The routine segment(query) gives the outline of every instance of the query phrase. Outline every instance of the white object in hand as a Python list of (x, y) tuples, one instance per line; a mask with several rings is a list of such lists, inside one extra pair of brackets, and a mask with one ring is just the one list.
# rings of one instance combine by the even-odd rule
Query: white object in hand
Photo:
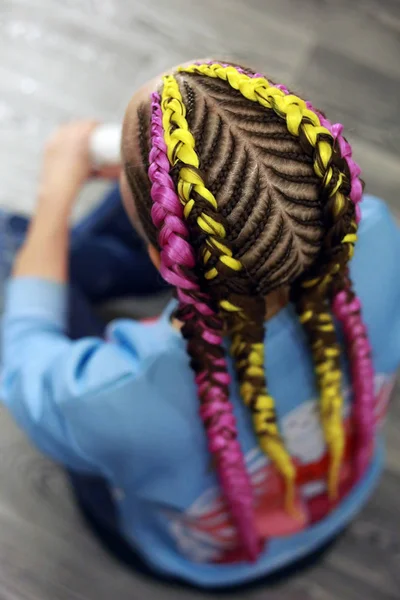
[(122, 126), (115, 124), (104, 124), (98, 126), (94, 131), (91, 137), (90, 144), (90, 152), (92, 163), (95, 168), (100, 168), (109, 165), (119, 165), (121, 161), (120, 149), (122, 130)]

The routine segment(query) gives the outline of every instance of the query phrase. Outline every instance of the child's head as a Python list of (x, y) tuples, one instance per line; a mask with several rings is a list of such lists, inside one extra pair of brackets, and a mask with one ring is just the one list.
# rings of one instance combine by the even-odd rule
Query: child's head
[(286, 481), (288, 510), (294, 505), (296, 469), (280, 435), (273, 398), (268, 392), (264, 367), (265, 310), (277, 294), (288, 291), (309, 337), (321, 399), (321, 419), (330, 456), (329, 491), (334, 500), (340, 481), (340, 468), (344, 450), (340, 353), (332, 313), (341, 321), (348, 344), (355, 395), (355, 427), (358, 445), (357, 466), (359, 474), (365, 469), (365, 451), (372, 434), (372, 370), (365, 328), (361, 320), (359, 303), (353, 292), (347, 267), (355, 245), (361, 187), (358, 167), (351, 158), (351, 148), (341, 134), (341, 125), (333, 125), (308, 103), (252, 71), (211, 61), (186, 66), (143, 88), (129, 106), (125, 120), (123, 138), (124, 175), (123, 183), (128, 211), (148, 240), (153, 258), (165, 278), (177, 289), (178, 312), (196, 380), (200, 402), (200, 412), (208, 435), (210, 451), (215, 454), (221, 483), (241, 539), (252, 557), (259, 551), (252, 518), (253, 503), (252, 492), (238, 440), (229, 394), (229, 382), (223, 338), (227, 334), (243, 401), (250, 409), (260, 445)]

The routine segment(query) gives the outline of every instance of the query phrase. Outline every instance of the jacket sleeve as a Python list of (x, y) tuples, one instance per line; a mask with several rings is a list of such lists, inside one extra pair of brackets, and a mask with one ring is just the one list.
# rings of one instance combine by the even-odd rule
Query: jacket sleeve
[(364, 317), (368, 325), (369, 334), (374, 350), (375, 360), (379, 369), (388, 372), (394, 372), (400, 364), (400, 229), (395, 217), (383, 201), (373, 196), (366, 196), (361, 206), (362, 210), (362, 218), (359, 231), (359, 238), (351, 268), (356, 291), (362, 301)]
[(96, 395), (118, 387), (129, 378), (134, 377), (137, 363), (134, 353), (115, 342), (107, 342), (99, 338), (85, 338), (72, 342), (65, 333), (66, 321), (66, 287), (52, 282), (31, 278), (13, 279), (8, 285), (5, 302), (5, 309), (2, 326), (2, 363), (1, 398), (19, 425), (38, 448), (55, 460), (72, 469), (94, 473), (101, 473), (100, 466), (78, 446), (67, 416), (74, 413), (74, 407), (87, 402), (88, 408), (83, 414), (90, 419), (90, 411), (96, 411)]

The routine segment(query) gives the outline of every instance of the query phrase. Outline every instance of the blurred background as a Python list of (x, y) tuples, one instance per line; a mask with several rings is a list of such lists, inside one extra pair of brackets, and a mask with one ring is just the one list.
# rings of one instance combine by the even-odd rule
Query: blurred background
[[(119, 122), (130, 97), (135, 88), (164, 69), (189, 58), (211, 56), (237, 58), (292, 88), (328, 113), (329, 119), (343, 122), (370, 193), (378, 194), (400, 212), (400, 0), (203, 0), (197, 3), (179, 0), (0, 0), (0, 206), (30, 215), (34, 206), (38, 170), (44, 140), (56, 125), (76, 117), (94, 117), (107, 122)], [(81, 600), (198, 598), (203, 594), (168, 588), (130, 574), (110, 559), (86, 532), (70, 501), (65, 483), (56, 467), (35, 454), (0, 407), (0, 600)], [(256, 590), (240, 594), (250, 599), (289, 600), (391, 600), (400, 598), (400, 534), (399, 530), (400, 464), (398, 433), (400, 426), (399, 395), (396, 391), (388, 426), (389, 448), (384, 479), (367, 507), (319, 567), (268, 591)], [(102, 183), (92, 184), (81, 199), (76, 218), (93, 206)]]

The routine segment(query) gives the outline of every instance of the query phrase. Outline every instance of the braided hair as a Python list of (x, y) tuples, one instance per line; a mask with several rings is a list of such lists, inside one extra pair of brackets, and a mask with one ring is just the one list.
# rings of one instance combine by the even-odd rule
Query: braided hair
[[(179, 143), (186, 132), (186, 146), (182, 145), (180, 150), (186, 149), (185, 164), (190, 165), (198, 161), (193, 149), (194, 141), (188, 130), (184, 115), (185, 111), (178, 88), (173, 79), (165, 81), (163, 95), (164, 115), (162, 116), (159, 94), (152, 94), (151, 143), (149, 175), (153, 205), (151, 213), (154, 224), (159, 231), (158, 241), (161, 249), (161, 272), (166, 281), (176, 287), (180, 306), (179, 316), (184, 324), (182, 332), (188, 343), (187, 349), (191, 359), (191, 365), (195, 373), (201, 404), (200, 413), (207, 431), (210, 451), (215, 455), (220, 478), (240, 535), (251, 559), (256, 558), (259, 549), (253, 519), (251, 486), (238, 440), (234, 415), (229, 399), (229, 376), (222, 343), (222, 323), (208, 295), (202, 291), (194, 268), (196, 263), (195, 253), (189, 242), (189, 233), (184, 221), (182, 205), (175, 191), (175, 187), (169, 172), (170, 168), (167, 153), (171, 161)], [(194, 185), (201, 189), (202, 183), (200, 176), (190, 169), (187, 178), (192, 176)], [(185, 182), (180, 176), (181, 194)]]
[(228, 64), (210, 62), (181, 67), (175, 74), (165, 76), (160, 94), (153, 94), (150, 115), (145, 105), (140, 107), (138, 143), (144, 165), (148, 165), (148, 181), (143, 175), (143, 166), (125, 165), (140, 219), (149, 240), (161, 250), (161, 275), (176, 288), (179, 302), (178, 312), (200, 398), (200, 411), (221, 482), (240, 539), (251, 560), (261, 550), (254, 524), (252, 490), (240, 447), (229, 395), (229, 378), (223, 340), (228, 335), (242, 399), (251, 412), (260, 447), (272, 461), (285, 482), (287, 510), (294, 510), (296, 469), (280, 431), (274, 400), (268, 391), (265, 370), (265, 318), (266, 298), (271, 291), (287, 286), (310, 343), (320, 397), (321, 420), (330, 458), (328, 489), (333, 501), (337, 494), (344, 448), (342, 377), (340, 364), (341, 350), (337, 338), (334, 316), (342, 325), (348, 353), (354, 393), (355, 467), (358, 477), (366, 470), (373, 434), (373, 371), (366, 328), (362, 321), (360, 303), (353, 290), (348, 268), (356, 240), (362, 187), (359, 168), (353, 160), (340, 125), (332, 125), (323, 114), (282, 86), (271, 83), (259, 74)]

